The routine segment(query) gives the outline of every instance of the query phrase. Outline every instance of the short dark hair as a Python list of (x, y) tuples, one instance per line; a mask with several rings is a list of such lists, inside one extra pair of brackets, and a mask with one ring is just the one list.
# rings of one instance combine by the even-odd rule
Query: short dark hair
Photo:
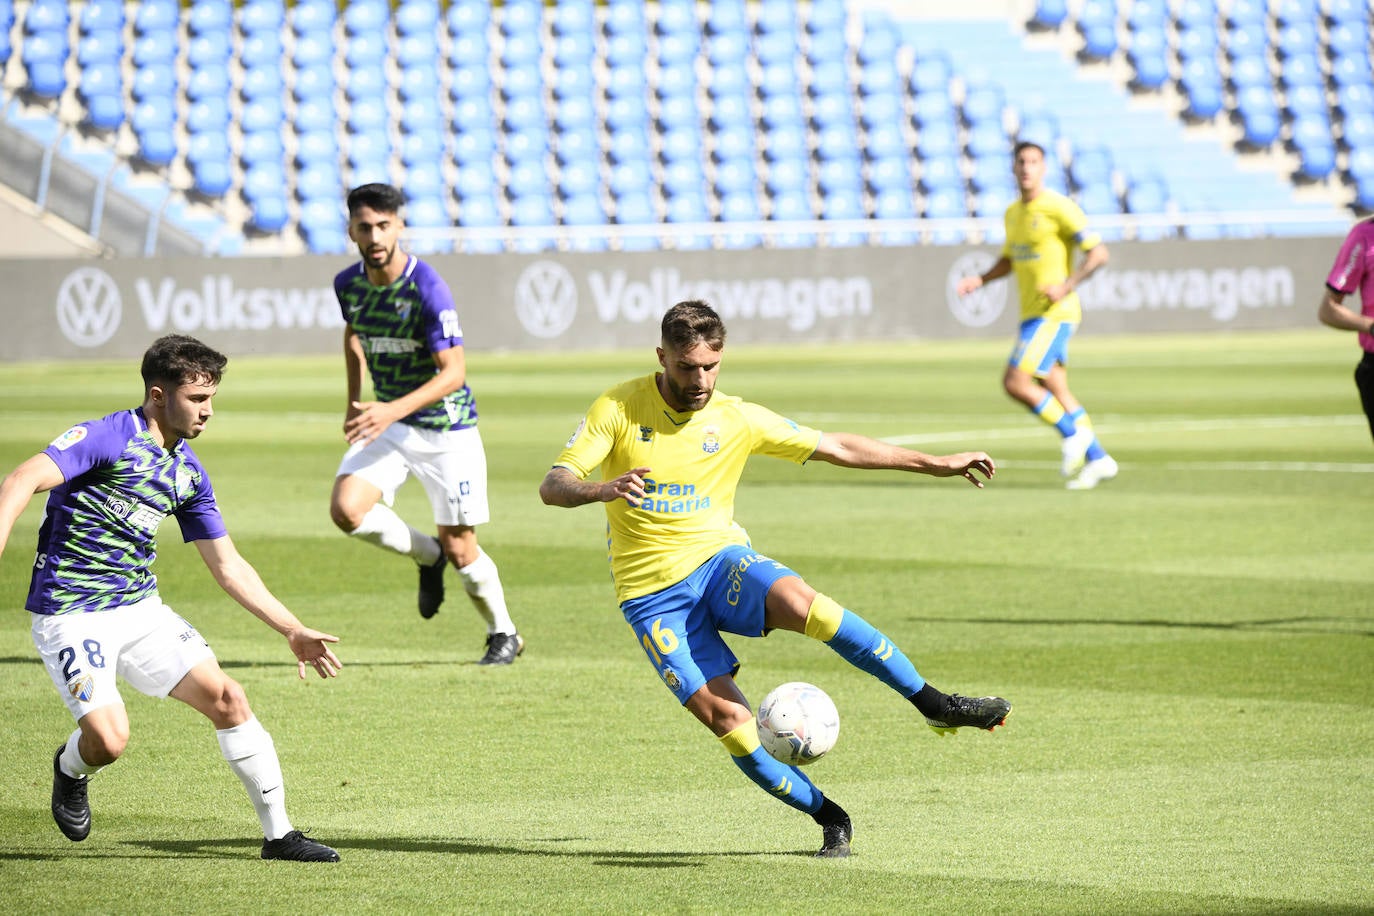
[(358, 209), (366, 207), (379, 213), (398, 214), (405, 202), (405, 198), (401, 191), (393, 186), (383, 183), (368, 183), (352, 189), (347, 196), (347, 207), (350, 218), (355, 215)]
[(214, 386), (220, 382), (227, 364), (227, 357), (193, 337), (173, 334), (161, 337), (154, 341), (145, 353), (142, 361), (141, 372), (146, 391), (155, 385), (175, 387), (194, 382), (203, 382)]
[(1014, 147), (1013, 152), (1013, 160), (1025, 149), (1034, 149), (1040, 152), (1045, 158), (1046, 152), (1043, 146), (1035, 142), (1027, 140), (1019, 141)]
[(701, 343), (718, 352), (725, 345), (726, 329), (718, 314), (706, 302), (699, 300), (687, 300), (674, 305), (664, 314), (661, 324), (662, 346), (680, 352)]

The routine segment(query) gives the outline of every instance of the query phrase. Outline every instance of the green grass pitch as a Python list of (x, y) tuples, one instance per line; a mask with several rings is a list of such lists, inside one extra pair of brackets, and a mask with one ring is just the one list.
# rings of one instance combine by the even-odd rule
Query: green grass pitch
[[(624, 628), (608, 581), (600, 508), (544, 508), (536, 486), (592, 398), (612, 383), (655, 368), (653, 350), (575, 355), (468, 354), (491, 471), (494, 521), (481, 530), (529, 648), (511, 669), (477, 668), (484, 633), (451, 574), (449, 603), (429, 622), (414, 611), (414, 567), (339, 535), (327, 518), (327, 499), (341, 449), (342, 360), (232, 356), (208, 433), (198, 441), (238, 547), (305, 622), (342, 636), (338, 680), (298, 682), (285, 642), (220, 593), (173, 523), (164, 526), (158, 567), (165, 600), (201, 628), (277, 742), (294, 822), (341, 850), (337, 867), (260, 862), (256, 821), (207, 724), (188, 708), (125, 691), (133, 732), (125, 758), (92, 782), (94, 833), (81, 845), (63, 840), (48, 814), (51, 755), (72, 724), (36, 660), (22, 606), (42, 499), (29, 506), (0, 561), (0, 773), (0, 890), (7, 913), (315, 912), (1350, 913), (1374, 911), (1374, 550), (1374, 454), (1350, 376), (1358, 354), (1352, 336), (1313, 330), (1160, 337), (1081, 337), (1074, 345), (1073, 381), (1122, 474), (1092, 493), (1063, 490), (1055, 435), (1007, 401), (998, 383), (1008, 341), (727, 349), (720, 387), (819, 428), (860, 432), (937, 453), (982, 448), (998, 459), (998, 476), (981, 492), (960, 481), (754, 460), (737, 509), (755, 544), (891, 635), (932, 682), (949, 692), (1002, 694), (1016, 705), (1005, 730), (937, 738), (899, 697), (820, 646), (792, 633), (732, 642), (744, 663), (739, 683), (754, 701), (785, 679), (819, 683), (841, 709), (840, 743), (809, 774), (855, 818), (854, 857), (815, 862), (820, 829), (746, 782), (709, 734), (678, 708)], [(5, 473), (74, 423), (140, 401), (136, 362), (0, 366), (0, 465)], [(404, 514), (429, 527), (415, 484), (399, 500)]]

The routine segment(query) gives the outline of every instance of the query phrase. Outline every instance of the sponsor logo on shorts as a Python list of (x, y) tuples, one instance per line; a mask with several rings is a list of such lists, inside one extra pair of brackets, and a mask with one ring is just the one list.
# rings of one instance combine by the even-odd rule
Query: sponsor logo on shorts
[(93, 676), (85, 674), (68, 681), (67, 687), (72, 696), (82, 702), (90, 702), (93, 698), (95, 686)]

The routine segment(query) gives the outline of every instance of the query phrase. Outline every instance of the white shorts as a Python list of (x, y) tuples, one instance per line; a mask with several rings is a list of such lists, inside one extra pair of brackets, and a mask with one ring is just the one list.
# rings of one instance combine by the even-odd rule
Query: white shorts
[(198, 631), (155, 596), (132, 605), (105, 611), (56, 615), (32, 614), (32, 637), (46, 670), (74, 718), (78, 720), (93, 710), (103, 706), (123, 703), (116, 685), (116, 673), (142, 694), (164, 699), (193, 667), (215, 656)]
[(475, 526), (489, 521), (486, 463), (482, 441), (476, 427), (458, 430), (428, 430), (397, 422), (390, 425), (378, 438), (367, 444), (356, 444), (349, 448), (339, 464), (338, 476), (356, 475), (379, 488), (386, 505), (392, 506), (396, 492), (409, 475), (413, 475), (422, 483), (432, 505), (436, 524), (448, 526)]

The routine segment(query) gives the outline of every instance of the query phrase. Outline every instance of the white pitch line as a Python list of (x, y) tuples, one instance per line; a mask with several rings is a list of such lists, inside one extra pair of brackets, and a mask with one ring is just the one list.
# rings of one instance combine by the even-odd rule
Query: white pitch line
[[(1349, 473), (1374, 473), (1374, 463), (1292, 462), (1168, 462), (1150, 467), (1172, 471), (1243, 472)], [(1012, 461), (998, 460), (999, 469), (1013, 468), (1038, 470), (1059, 469), (1059, 462), (1041, 461)], [(1122, 461), (1121, 466), (1128, 469), (1132, 466), (1130, 462)]]
[[(1155, 420), (1127, 421), (1108, 420), (1095, 422), (1095, 427), (1105, 433), (1119, 434), (1170, 431), (1209, 432), (1242, 429), (1271, 429), (1358, 426), (1368, 422), (1364, 416), (1340, 415), (1323, 417), (1304, 416), (1194, 419), (1188, 418), (1163, 418)], [(909, 434), (881, 438), (887, 442), (900, 445), (975, 440), (1002, 440), (1045, 436), (1045, 429), (1041, 426), (1014, 427), (931, 433)]]

